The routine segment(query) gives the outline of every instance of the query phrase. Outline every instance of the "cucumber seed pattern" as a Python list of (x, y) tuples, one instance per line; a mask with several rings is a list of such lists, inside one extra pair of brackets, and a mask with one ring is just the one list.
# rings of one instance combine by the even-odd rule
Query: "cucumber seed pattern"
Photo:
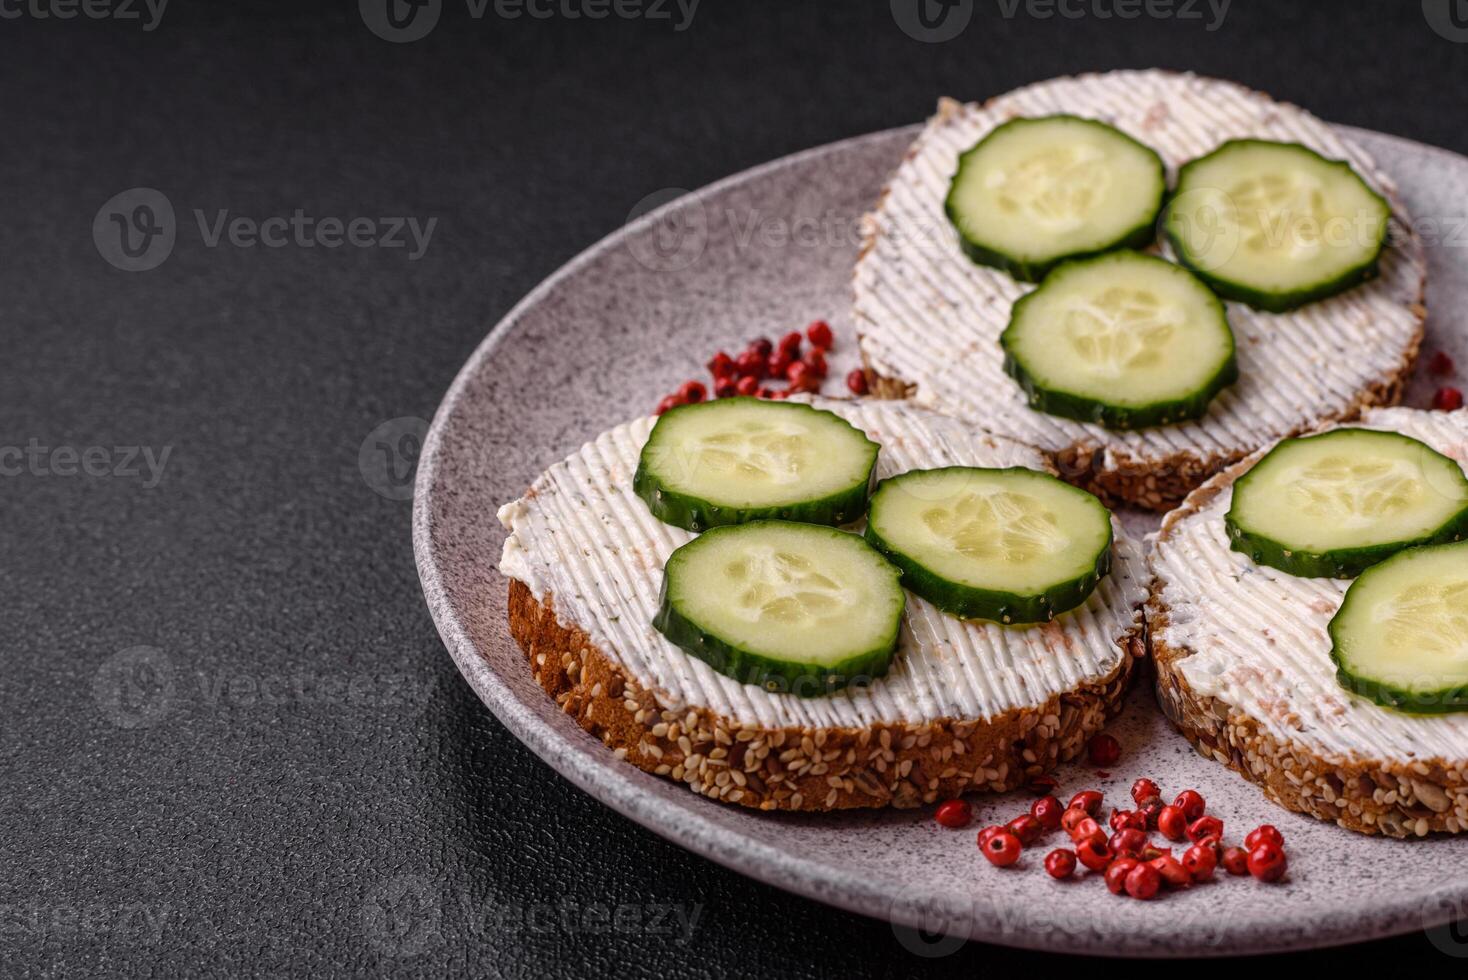
[(1423, 497), (1423, 484), (1416, 469), (1399, 460), (1375, 459), (1355, 459), (1342, 455), (1321, 458), (1306, 466), (1290, 484), (1289, 490), (1295, 507), (1302, 513), (1317, 518), (1334, 518), (1353, 524), (1361, 524), (1400, 512), (1415, 506)]
[(1077, 304), (1064, 313), (1065, 335), (1071, 347), (1097, 377), (1118, 378), (1129, 371), (1159, 365), (1166, 348), (1177, 332), (1182, 314), (1174, 307), (1165, 305), (1150, 291), (1113, 286), (1089, 302)]
[(1411, 655), (1414, 661), (1420, 662), (1424, 653), (1440, 661), (1444, 669), (1468, 667), (1468, 578), (1460, 578), (1444, 581), (1420, 582), (1405, 589), (1384, 611), (1391, 628), (1385, 633), (1388, 643)]
[(1000, 208), (1010, 214), (1024, 214), (1047, 226), (1067, 228), (1079, 226), (1104, 194), (1109, 180), (1107, 169), (1098, 165), (1105, 155), (1098, 147), (1082, 145), (1077, 147), (1055, 146), (1027, 159), (1011, 172), (996, 169), (987, 179)]
[(1255, 253), (1286, 256), (1292, 259), (1306, 259), (1320, 252), (1330, 215), (1324, 191), (1319, 183), (1305, 175), (1266, 174), (1246, 179), (1232, 187), (1226, 194), (1226, 212), (1233, 223), (1242, 230), (1244, 247)]
[(849, 613), (854, 601), (851, 592), (820, 571), (804, 556), (770, 548), (752, 548), (726, 565), (725, 572), (733, 588), (737, 611), (750, 622), (771, 621), (789, 626), (810, 627), (833, 621)]
[(806, 429), (789, 425), (777, 425), (761, 420), (744, 419), (736, 426), (704, 435), (692, 442), (689, 464), (710, 468), (716, 477), (727, 477), (776, 485), (787, 485), (799, 482), (807, 468), (810, 443)]
[(1045, 507), (1042, 501), (1030, 495), (1006, 491), (985, 494), (971, 492), (961, 495), (952, 507), (934, 506), (923, 512), (923, 521), (930, 531), (957, 552), (976, 561), (1018, 564), (1061, 551), (1068, 543), (1067, 535), (1060, 529), (1056, 515)]

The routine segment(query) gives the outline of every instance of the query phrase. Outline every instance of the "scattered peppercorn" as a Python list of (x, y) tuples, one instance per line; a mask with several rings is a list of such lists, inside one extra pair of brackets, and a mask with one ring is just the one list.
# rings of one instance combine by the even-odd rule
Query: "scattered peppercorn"
[(968, 826), (972, 819), (972, 807), (968, 802), (960, 799), (950, 799), (939, 805), (934, 815), (935, 821), (941, 825), (953, 829), (958, 829)]
[(1112, 830), (1120, 830), (1130, 828), (1145, 832), (1147, 828), (1145, 816), (1138, 811), (1129, 811), (1113, 808), (1109, 823)]
[(1220, 862), (1228, 874), (1235, 876), (1246, 876), (1250, 873), (1248, 866), (1248, 851), (1239, 847), (1229, 847), (1224, 849), (1220, 857)]
[(1287, 870), (1287, 860), (1283, 848), (1269, 841), (1262, 841), (1248, 851), (1247, 865), (1249, 873), (1258, 880), (1265, 882), (1274, 882), (1283, 877)]
[(727, 377), (734, 373), (735, 367), (734, 359), (724, 351), (720, 350), (707, 362), (706, 366), (712, 377), (716, 379)]
[(1126, 893), (1125, 881), (1130, 872), (1141, 863), (1132, 857), (1123, 856), (1116, 859), (1106, 870), (1104, 877), (1105, 884), (1111, 893), (1117, 895), (1122, 895)]
[(1037, 796), (1043, 796), (1051, 794), (1058, 786), (1058, 780), (1052, 775), (1040, 775), (1032, 778), (1027, 786), (1030, 792)]
[(1030, 813), (1040, 824), (1045, 830), (1054, 830), (1060, 828), (1063, 811), (1057, 798), (1053, 796), (1046, 796), (1032, 802)]
[(1103, 797), (1101, 792), (1093, 790), (1086, 790), (1074, 795), (1069, 803), (1070, 807), (1083, 809), (1089, 814), (1093, 816), (1099, 813)]
[(1077, 842), (1076, 851), (1078, 861), (1091, 871), (1103, 872), (1115, 856), (1104, 839), (1088, 838)]
[(1138, 811), (1145, 820), (1148, 829), (1155, 829), (1159, 815), (1164, 806), (1159, 799), (1143, 804)]
[(1104, 844), (1106, 840), (1106, 835), (1097, 822), (1089, 816), (1074, 825), (1070, 831), (1070, 835), (1073, 841), (1078, 844), (1085, 841), (1091, 841)]
[(1150, 779), (1143, 777), (1135, 781), (1131, 789), (1131, 796), (1139, 808), (1153, 802), (1161, 802), (1160, 790), (1157, 783)]
[(1149, 864), (1156, 869), (1162, 878), (1171, 888), (1189, 888), (1193, 882), (1191, 875), (1180, 861), (1169, 853), (1152, 859)]
[(1088, 757), (1092, 765), (1105, 767), (1113, 765), (1119, 760), (1121, 753), (1121, 745), (1115, 737), (1107, 733), (1102, 732), (1092, 736), (1087, 743)]
[(1024, 814), (1010, 821), (1005, 827), (1018, 838), (1024, 846), (1029, 846), (1041, 837), (1045, 829), (1035, 817), (1029, 814)]
[(1149, 863), (1139, 863), (1129, 871), (1124, 880), (1126, 893), (1135, 899), (1148, 900), (1155, 897), (1160, 888), (1162, 879), (1156, 868)]
[(813, 349), (805, 354), (803, 359), (813, 376), (817, 378), (825, 378), (828, 372), (828, 367), (825, 355), (821, 349)]
[(735, 360), (735, 371), (741, 377), (751, 377), (758, 378), (763, 377), (767, 368), (767, 354), (762, 354), (752, 348), (740, 353)]
[(1125, 828), (1115, 832), (1109, 840), (1108, 845), (1115, 854), (1130, 854), (1139, 855), (1141, 851), (1147, 844), (1147, 838), (1144, 832), (1130, 828)]
[(825, 320), (816, 320), (806, 327), (806, 335), (814, 347), (820, 350), (828, 350), (833, 346), (834, 338), (831, 326)]
[(1172, 841), (1182, 841), (1186, 836), (1187, 820), (1183, 809), (1174, 804), (1162, 808), (1157, 817), (1157, 830)]
[(1214, 847), (1199, 843), (1192, 846), (1183, 854), (1182, 863), (1195, 882), (1205, 881), (1212, 877), (1218, 862), (1218, 858)]
[(1189, 823), (1187, 829), (1187, 835), (1189, 840), (1195, 843), (1209, 837), (1222, 838), (1224, 825), (1222, 820), (1214, 816), (1204, 815)]
[(1044, 860), (1044, 866), (1047, 873), (1053, 878), (1062, 879), (1069, 877), (1074, 871), (1077, 863), (1076, 855), (1068, 849), (1057, 849), (1050, 852)]
[(1204, 815), (1206, 808), (1206, 800), (1194, 790), (1188, 789), (1180, 793), (1173, 801), (1173, 805), (1181, 809), (1186, 819), (1190, 822)]
[(1018, 861), (1023, 849), (1021, 842), (1015, 835), (1006, 829), (1000, 828), (980, 844), (982, 853), (991, 864), (1000, 867), (1009, 867)]
[(1081, 821), (1086, 820), (1089, 816), (1083, 808), (1072, 806), (1064, 810), (1061, 817), (1061, 827), (1069, 834), (1073, 834), (1075, 828)]
[(1245, 838), (1244, 846), (1251, 850), (1261, 842), (1267, 842), (1272, 843), (1278, 847), (1283, 848), (1284, 840), (1280, 831), (1272, 825), (1266, 824), (1258, 827), (1251, 831)]

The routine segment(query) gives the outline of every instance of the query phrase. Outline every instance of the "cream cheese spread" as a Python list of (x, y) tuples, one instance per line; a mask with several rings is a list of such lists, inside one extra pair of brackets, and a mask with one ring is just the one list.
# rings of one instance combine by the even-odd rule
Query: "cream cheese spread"
[[(1327, 628), (1352, 580), (1299, 578), (1260, 564), (1229, 548), (1223, 520), (1233, 498), (1230, 484), (1195, 512), (1165, 522), (1148, 560), (1161, 585), (1160, 599), (1168, 608), (1168, 625), (1154, 636), (1170, 646), (1191, 651), (1176, 667), (1197, 694), (1216, 698), (1252, 717), (1273, 737), (1295, 742), (1322, 756), (1403, 761), (1434, 758), (1453, 760), (1468, 757), (1468, 713), (1418, 717), (1381, 707), (1342, 688), (1337, 682)], [(1449, 413), (1399, 409), (1368, 411), (1360, 426), (1399, 432), (1418, 439), (1462, 464), (1468, 460), (1468, 410)]]
[[(1052, 80), (1017, 90), (979, 106), (944, 100), (897, 170), (877, 210), (865, 219), (863, 256), (856, 267), (854, 311), (868, 364), (879, 374), (916, 384), (915, 401), (1051, 452), (1074, 447), (1103, 447), (1104, 468), (1182, 455), (1226, 463), (1276, 439), (1352, 412), (1365, 391), (1391, 378), (1418, 341), (1425, 263), (1421, 243), (1411, 231), (1392, 184), (1366, 153), (1310, 114), (1232, 83), (1158, 71), (1129, 71)], [(942, 208), (959, 156), (995, 126), (1012, 117), (1067, 113), (1105, 121), (1158, 151), (1173, 177), (1179, 164), (1209, 152), (1229, 138), (1250, 137), (1301, 143), (1331, 158), (1346, 159), (1366, 181), (1393, 201), (1394, 213), (1378, 279), (1286, 314), (1268, 314), (1231, 302), (1226, 307), (1236, 342), (1240, 380), (1222, 392), (1201, 421), (1119, 432), (1029, 409), (1018, 385), (1004, 373), (999, 339), (1014, 300), (1034, 287), (967, 259)]]
[[(727, 678), (670, 643), (650, 625), (657, 609), (663, 566), (670, 553), (693, 535), (658, 521), (631, 488), (638, 458), (656, 420), (646, 417), (613, 428), (547, 470), (524, 496), (500, 508), (499, 518), (508, 531), (500, 568), (506, 576), (523, 582), (540, 601), (552, 600), (558, 620), (586, 631), (594, 643), (640, 685), (657, 691), (666, 708), (703, 707), (743, 724), (764, 726), (861, 727), (878, 721), (919, 723), (951, 718), (985, 719), (1010, 710), (1043, 705), (1049, 698), (1109, 675), (1127, 654), (1116, 642), (1137, 622), (1136, 608), (1146, 596), (1139, 544), (1113, 519), (1115, 538), (1112, 570), (1084, 605), (1046, 625), (1022, 628), (954, 619), (909, 593), (899, 647), (888, 675), (867, 688), (812, 699), (774, 693)], [(959, 464), (1047, 468), (1037, 451), (903, 403), (815, 400), (813, 404), (841, 415), (881, 444), (877, 473), (883, 478), (913, 469)]]

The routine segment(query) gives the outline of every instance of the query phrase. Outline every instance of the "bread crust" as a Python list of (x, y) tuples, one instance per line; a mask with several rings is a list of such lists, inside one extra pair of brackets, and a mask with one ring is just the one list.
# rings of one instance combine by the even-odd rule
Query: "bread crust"
[(949, 719), (917, 724), (893, 723), (861, 727), (750, 727), (705, 708), (670, 706), (661, 692), (640, 686), (580, 628), (556, 619), (553, 595), (538, 600), (524, 583), (511, 579), (508, 599), (510, 631), (526, 656), (535, 680), (581, 727), (604, 742), (618, 757), (648, 772), (681, 782), (709, 798), (763, 810), (820, 811), (868, 807), (914, 807), (978, 790), (1001, 792), (1017, 788), (1081, 752), (1087, 739), (1119, 711), (1135, 662), (1146, 654), (1145, 629), (1140, 622), (1116, 641), (1124, 653), (1113, 672), (1076, 690), (1053, 696), (1041, 707), (1011, 710), (991, 719)]
[[(1468, 759), (1423, 758), (1409, 762), (1320, 753), (1297, 741), (1277, 739), (1254, 717), (1217, 698), (1201, 695), (1189, 685), (1179, 666), (1197, 651), (1160, 639), (1169, 622), (1169, 607), (1162, 597), (1167, 581), (1154, 575), (1145, 608), (1155, 672), (1157, 701), (1172, 722), (1202, 756), (1219, 762), (1260, 786), (1267, 798), (1284, 807), (1358, 832), (1396, 837), (1422, 837), (1435, 832), (1460, 833), (1468, 829)], [(1251, 458), (1222, 472), (1190, 495), (1181, 507), (1169, 514), (1157, 538), (1160, 544), (1179, 522), (1202, 508), (1253, 464)]]

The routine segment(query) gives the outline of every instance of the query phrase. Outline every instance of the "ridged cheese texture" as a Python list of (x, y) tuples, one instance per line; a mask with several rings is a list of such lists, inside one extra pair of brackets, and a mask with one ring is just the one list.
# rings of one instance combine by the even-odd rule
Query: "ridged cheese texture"
[[(1197, 694), (1215, 698), (1247, 714), (1274, 737), (1305, 746), (1313, 753), (1338, 760), (1468, 760), (1468, 713), (1419, 717), (1380, 707), (1343, 689), (1337, 681), (1327, 628), (1352, 580), (1299, 578), (1254, 562), (1230, 548), (1223, 521), (1232, 499), (1231, 479), (1226, 487), (1193, 514), (1182, 510), (1165, 522), (1148, 560), (1168, 611), (1168, 626), (1155, 635), (1169, 646), (1192, 651), (1178, 662), (1180, 673)], [(1365, 413), (1360, 426), (1403, 433), (1425, 443), (1462, 464), (1468, 463), (1468, 410), (1449, 413), (1382, 408)]]
[[(705, 707), (744, 725), (828, 727), (991, 717), (1012, 709), (1032, 707), (1111, 673), (1126, 655), (1117, 642), (1136, 622), (1136, 608), (1145, 597), (1140, 548), (1113, 519), (1115, 536), (1113, 569), (1083, 606), (1042, 626), (1020, 628), (957, 620), (909, 593), (899, 647), (888, 675), (865, 689), (812, 698), (773, 693), (729, 679), (676, 647), (650, 625), (657, 609), (663, 564), (674, 549), (693, 538), (690, 532), (658, 522), (631, 489), (638, 458), (656, 420), (644, 417), (609, 430), (542, 474), (525, 496), (500, 508), (499, 518), (508, 531), (500, 571), (524, 583), (539, 600), (551, 599), (559, 621), (579, 628), (632, 679), (658, 692), (666, 707)], [(817, 401), (812, 403), (841, 415), (881, 444), (877, 474), (883, 478), (912, 469), (956, 465), (1045, 467), (1043, 458), (1034, 450), (902, 403)]]
[[(1425, 276), (1424, 252), (1394, 196), (1394, 186), (1365, 153), (1306, 112), (1228, 82), (1157, 71), (1128, 71), (1047, 81), (1003, 95), (979, 107), (944, 100), (893, 177), (875, 213), (864, 219), (864, 252), (856, 268), (854, 311), (868, 364), (881, 375), (916, 384), (915, 401), (1051, 452), (1074, 447), (1104, 447), (1102, 466), (1139, 465), (1180, 455), (1206, 461), (1236, 459), (1273, 440), (1346, 415), (1369, 387), (1390, 377), (1415, 345), (1421, 327), (1416, 310)], [(1301, 143), (1331, 158), (1347, 159), (1366, 181), (1393, 201), (1395, 211), (1378, 280), (1286, 314), (1266, 314), (1232, 302), (1226, 305), (1237, 344), (1239, 381), (1218, 395), (1201, 421), (1121, 432), (1029, 409), (1018, 385), (1003, 372), (999, 340), (1014, 300), (1033, 288), (996, 269), (974, 264), (963, 252), (942, 207), (959, 155), (1000, 123), (1017, 116), (1036, 116), (1065, 112), (1107, 122), (1158, 151), (1174, 180), (1177, 166), (1239, 136)]]

